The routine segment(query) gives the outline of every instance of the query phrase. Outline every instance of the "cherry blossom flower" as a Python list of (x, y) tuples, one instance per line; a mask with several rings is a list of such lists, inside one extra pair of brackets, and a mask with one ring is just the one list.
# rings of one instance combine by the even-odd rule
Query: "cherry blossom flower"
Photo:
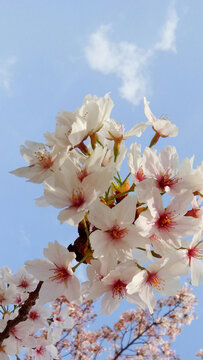
[(61, 309), (60, 312), (54, 315), (54, 322), (57, 328), (58, 327), (59, 327), (63, 329), (65, 328), (66, 329), (72, 328), (74, 325), (74, 320), (73, 318), (69, 316), (69, 312), (67, 308), (65, 307)]
[[(50, 204), (57, 208), (66, 208), (61, 210), (58, 217), (61, 223), (66, 222), (71, 225), (77, 225), (83, 218), (90, 206), (97, 198), (109, 185), (113, 176), (112, 169), (106, 168), (101, 169), (101, 171), (92, 173), (86, 176), (80, 172), (84, 177), (82, 178), (79, 176), (78, 169), (70, 159), (66, 159), (60, 172), (55, 178), (54, 183), (47, 181), (44, 185), (44, 198), (46, 201), (46, 205)], [(38, 206), (45, 205), (42, 202), (42, 198), (36, 201)]]
[[(175, 147), (167, 146), (157, 155), (155, 149), (146, 148), (143, 155), (143, 166), (146, 177), (154, 179), (154, 185), (162, 192), (167, 192), (173, 196), (177, 195), (186, 190), (191, 192), (195, 192), (200, 186), (202, 182), (202, 178), (196, 174), (196, 171), (192, 167), (193, 163), (193, 159), (184, 159), (181, 164), (179, 164), (178, 155)], [(151, 182), (151, 188), (154, 186)]]
[(164, 208), (161, 195), (156, 187), (152, 192), (153, 197), (147, 202), (149, 209), (139, 216), (135, 223), (139, 232), (143, 236), (149, 237), (155, 234), (155, 235), (164, 240), (174, 245), (180, 246), (179, 238), (186, 236), (191, 235), (198, 231), (201, 226), (201, 220), (190, 217), (183, 216), (186, 214), (189, 205), (193, 199), (193, 195), (186, 192), (175, 197), (168, 206)]
[(101, 304), (102, 307), (100, 312), (110, 316), (114, 310), (118, 307), (123, 298), (126, 298), (126, 300), (143, 307), (144, 305), (143, 301), (140, 298), (138, 294), (133, 295), (129, 295), (126, 290), (127, 286), (131, 281), (134, 275), (138, 272), (138, 268), (136, 267), (135, 263), (128, 261), (130, 262), (123, 263), (117, 266), (114, 270), (110, 271), (108, 275), (100, 279), (100, 281), (94, 281), (91, 288), (88, 289), (90, 293), (88, 297), (90, 299), (98, 298), (100, 296), (105, 293), (104, 297), (102, 299)]
[(56, 131), (55, 136), (56, 141), (58, 141), (60, 146), (70, 146), (70, 145), (75, 147), (81, 144), (88, 136), (93, 137), (100, 129), (103, 125), (105, 121), (109, 118), (111, 111), (113, 107), (113, 103), (108, 93), (105, 96), (100, 98), (96, 96), (88, 95), (84, 98), (82, 106), (74, 112), (69, 112), (64, 110), (59, 113), (57, 117)]
[(194, 355), (197, 357), (201, 357), (203, 360), (203, 349), (201, 349)]
[(142, 122), (137, 124), (132, 128), (129, 130), (125, 132), (125, 128), (123, 123), (123, 125), (118, 124), (117, 122), (112, 119), (109, 120), (109, 121), (105, 123), (104, 127), (102, 130), (102, 134), (109, 140), (114, 140), (115, 142), (119, 142), (128, 138), (132, 136), (135, 136), (140, 137), (145, 130), (147, 125), (148, 125), (148, 122)]
[[(184, 290), (169, 300), (159, 300), (160, 309), (166, 304), (173, 309), (172, 321), (167, 322), (165, 317), (160, 317), (155, 320), (142, 310), (147, 306), (152, 314), (156, 303), (154, 291), (163, 296), (173, 295), (181, 287), (178, 276), (187, 274), (190, 269), (192, 285), (198, 285), (203, 279), (203, 247), (202, 243), (203, 210), (201, 205), (203, 192), (203, 162), (193, 169), (193, 157), (184, 159), (180, 164), (175, 147), (168, 146), (159, 152), (150, 148), (158, 141), (159, 137), (177, 136), (177, 127), (166, 118), (156, 118), (151, 112), (148, 101), (144, 98), (144, 112), (149, 121), (136, 124), (131, 130), (125, 132), (125, 127), (110, 118), (113, 102), (108, 93), (103, 97), (85, 96), (81, 107), (72, 112), (63, 110), (58, 114), (55, 133), (45, 133), (47, 144), (28, 141), (21, 148), (21, 154), (28, 163), (27, 167), (16, 169), (12, 173), (21, 177), (26, 177), (29, 181), (43, 184), (44, 194), (36, 203), (41, 206), (51, 205), (60, 210), (58, 217), (61, 223), (65, 222), (78, 227), (78, 238), (66, 248), (56, 241), (43, 250), (45, 258), (25, 262), (25, 268), (20, 268), (15, 276), (8, 267), (3, 267), (0, 271), (0, 303), (2, 318), (0, 318), (0, 359), (7, 360), (9, 355), (17, 355), (23, 350), (27, 351), (24, 359), (47, 360), (61, 359), (68, 350), (71, 356), (87, 360), (97, 356), (103, 350), (101, 344), (104, 339), (112, 342), (115, 355), (110, 355), (109, 359), (124, 356), (123, 339), (127, 323), (131, 323), (131, 333), (138, 338), (145, 333), (149, 340), (135, 350), (137, 358), (159, 358), (160, 352), (156, 350), (161, 348), (163, 357), (175, 357), (175, 353), (156, 330), (162, 326), (163, 333), (173, 340), (180, 330), (180, 323), (189, 324), (193, 317), (191, 313), (194, 300), (191, 295), (186, 299)], [(94, 314), (88, 315), (92, 300), (101, 297), (102, 313), (109, 315), (117, 308), (121, 301), (125, 299), (141, 308), (132, 314), (127, 313), (115, 324), (114, 330), (104, 327), (99, 331), (91, 331), (83, 327), (90, 318), (94, 319)], [(156, 134), (141, 156), (141, 145), (134, 143), (130, 149), (128, 159), (130, 173), (125, 178), (119, 170), (127, 151), (123, 140), (135, 135), (139, 137), (150, 123)], [(81, 284), (73, 272), (82, 264), (90, 264), (87, 268), (88, 281)], [(181, 304), (181, 297), (185, 299), (181, 316), (175, 309)], [(194, 235), (190, 243), (182, 238)], [(132, 328), (132, 321), (138, 322), (138, 328)], [(83, 298), (88, 299), (87, 305), (81, 304)], [(67, 341), (68, 335), (73, 336), (74, 341)], [(131, 172), (133, 184), (129, 185)], [(47, 306), (46, 303), (53, 300), (53, 304)], [(73, 260), (79, 263), (72, 267)], [(122, 343), (119, 349), (118, 340)]]
[(36, 286), (36, 280), (33, 276), (28, 273), (24, 267), (21, 267), (16, 274), (11, 276), (7, 277), (7, 281), (11, 284), (13, 283), (18, 288), (19, 292), (29, 292), (33, 291)]
[(104, 137), (108, 140), (114, 141), (114, 158), (116, 162), (118, 156), (120, 153), (120, 148), (122, 141), (132, 136), (135, 136), (140, 137), (145, 130), (148, 123), (144, 122), (136, 124), (133, 128), (126, 132), (125, 133), (125, 129), (124, 125), (121, 125), (111, 119), (109, 122), (106, 122), (101, 132)]
[(187, 216), (191, 216), (198, 219), (203, 218), (203, 206), (201, 204), (203, 200), (203, 199), (199, 198), (198, 200), (196, 196), (195, 195), (192, 201), (192, 209), (188, 210), (188, 212), (184, 215)]
[(82, 118), (87, 124), (87, 131), (90, 136), (95, 133), (99, 131), (104, 124), (108, 121), (110, 117), (111, 111), (114, 105), (113, 102), (108, 93), (103, 97), (99, 97), (90, 95), (88, 95), (84, 98), (82, 106), (79, 110), (79, 113)]
[(46, 149), (46, 147), (43, 143), (39, 143), (30, 141), (25, 141), (26, 146), (21, 146), (20, 148), (21, 154), (25, 160), (29, 163), (29, 167), (24, 167), (11, 171), (11, 173), (17, 176), (22, 177), (28, 178), (30, 182), (38, 183), (42, 183), (46, 179), (52, 176), (57, 166), (57, 153), (54, 147), (49, 153)]
[(47, 328), (48, 327), (48, 323), (47, 319), (50, 317), (51, 317), (52, 312), (50, 308), (38, 304), (34, 306), (33, 306), (28, 315), (28, 319), (23, 323), (23, 325), (29, 333), (30, 334), (34, 333), (39, 329)]
[(40, 292), (40, 302), (44, 303), (48, 301), (51, 301), (64, 294), (69, 301), (80, 299), (80, 285), (78, 280), (73, 274), (71, 266), (72, 261), (75, 257), (74, 253), (68, 251), (65, 247), (61, 245), (56, 241), (53, 243), (49, 243), (47, 249), (44, 249), (44, 255), (48, 260), (37, 259), (25, 262), (26, 269), (37, 279), (43, 281), (43, 283)]
[(7, 282), (10, 277), (12, 277), (13, 274), (11, 270), (8, 266), (3, 266), (0, 270), (0, 280), (4, 281), (2, 282)]
[(122, 261), (129, 257), (128, 252), (133, 248), (137, 246), (143, 245), (147, 242), (140, 236), (136, 234), (133, 222), (135, 218), (136, 208), (136, 196), (129, 196), (124, 199), (121, 202), (111, 209), (107, 206), (100, 202), (95, 203), (93, 207), (90, 210), (88, 217), (91, 223), (98, 229), (90, 234), (90, 240), (92, 248), (94, 251), (94, 256), (99, 258), (103, 256), (105, 262), (110, 263), (114, 266), (118, 260)]
[(9, 360), (9, 355), (8, 357), (9, 351), (8, 344), (7, 346), (4, 342), (1, 346), (0, 344), (0, 359), (3, 360)]
[(56, 347), (54, 345), (46, 344), (46, 342), (44, 341), (45, 344), (43, 345), (39, 345), (32, 349), (28, 350), (28, 356), (29, 356), (34, 360), (51, 360), (58, 359), (58, 356)]
[(129, 153), (129, 159), (128, 161), (133, 181), (136, 185), (136, 194), (140, 202), (146, 202), (152, 195), (152, 188), (157, 187), (161, 193), (166, 192), (174, 197), (182, 192), (187, 191), (194, 193), (200, 189), (203, 181), (202, 177), (196, 169), (193, 169), (193, 164), (194, 156), (190, 159), (186, 158), (179, 164), (178, 154), (175, 147), (169, 146), (165, 147), (157, 156), (156, 150), (146, 147), (141, 158), (141, 147), (136, 144), (132, 144)]
[(3, 306), (13, 303), (15, 303), (15, 299), (16, 299), (15, 295), (16, 293), (16, 289), (15, 285), (11, 284), (8, 288), (5, 284), (4, 281), (0, 280), (0, 305)]
[(149, 308), (150, 313), (152, 313), (154, 308), (156, 304), (156, 300), (153, 294), (153, 289), (157, 292), (162, 295), (168, 295), (166, 296), (174, 295), (181, 287), (181, 286), (178, 280), (177, 274), (179, 273), (179, 269), (173, 269), (174, 265), (172, 259), (168, 259), (158, 260), (154, 263), (150, 264), (147, 268), (142, 270), (134, 276), (131, 282), (127, 286), (127, 290), (128, 294), (138, 293), (140, 297)]
[(191, 281), (192, 285), (197, 286), (203, 281), (203, 249), (202, 230), (201, 230), (193, 236), (191, 243), (187, 243), (189, 242), (187, 240), (182, 243), (182, 245), (178, 251), (176, 252), (178, 257), (177, 258), (177, 266), (181, 267), (182, 265), (182, 269), (183, 275), (189, 268), (191, 272)]
[(131, 173), (133, 181), (136, 185), (137, 185), (145, 179), (146, 179), (146, 175), (144, 174), (143, 167), (143, 160), (141, 156), (141, 145), (136, 145), (138, 144), (134, 143), (132, 145), (131, 143), (130, 149), (128, 153), (128, 163)]
[(172, 123), (171, 121), (166, 118), (156, 118), (151, 111), (149, 107), (149, 103), (151, 103), (147, 101), (145, 97), (144, 98), (144, 111), (145, 115), (149, 121), (151, 123), (154, 130), (159, 136), (164, 137), (173, 137), (177, 136), (178, 132), (178, 130), (177, 126)]
[[(20, 323), (12, 328), (12, 329), (9, 333), (9, 337), (5, 339), (3, 343), (5, 346), (6, 351), (9, 355), (13, 355), (21, 353), (23, 346), (25, 346), (28, 333), (27, 332), (27, 328), (23, 327), (23, 323)], [(8, 322), (10, 320), (14, 319), (18, 314), (18, 310), (15, 311), (10, 313), (8, 312), (4, 315), (4, 319), (2, 320), (1, 321), (0, 328), (4, 329)]]
[[(56, 143), (58, 145), (63, 148), (66, 147), (76, 146), (80, 143), (82, 142), (86, 135), (86, 124), (83, 119), (80, 118), (76, 113), (63, 110), (62, 109), (57, 116), (56, 123), (56, 132), (53, 134), (46, 134), (46, 138), (47, 140), (47, 135), (49, 140), (52, 138)], [(71, 133), (72, 137), (70, 138)]]

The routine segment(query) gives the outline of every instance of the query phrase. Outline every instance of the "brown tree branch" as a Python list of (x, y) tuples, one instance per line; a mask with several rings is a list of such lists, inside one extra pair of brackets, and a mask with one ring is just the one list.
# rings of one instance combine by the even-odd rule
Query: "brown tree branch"
[(10, 333), (15, 326), (24, 321), (27, 320), (29, 312), (31, 309), (35, 304), (37, 299), (38, 299), (40, 290), (43, 283), (43, 281), (39, 281), (39, 282), (35, 290), (31, 292), (30, 292), (29, 296), (22, 306), (20, 307), (19, 312), (16, 318), (12, 319), (13, 320), (8, 320), (7, 324), (4, 330), (0, 334), (0, 345), (1, 345), (4, 339), (8, 338)]

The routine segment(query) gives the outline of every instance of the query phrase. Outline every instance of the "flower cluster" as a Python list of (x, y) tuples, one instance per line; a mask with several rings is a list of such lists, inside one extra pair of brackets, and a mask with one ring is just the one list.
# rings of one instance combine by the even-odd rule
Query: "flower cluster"
[[(26, 178), (31, 182), (43, 185), (44, 193), (36, 202), (38, 206), (47, 206), (51, 205), (60, 210), (58, 220), (78, 228), (79, 237), (66, 248), (57, 242), (48, 244), (48, 248), (44, 249), (45, 259), (26, 261), (25, 266), (17, 275), (12, 275), (8, 268), (1, 269), (0, 288), (0, 304), (4, 310), (1, 322), (0, 353), (4, 356), (20, 353), (23, 345), (30, 349), (28, 355), (38, 359), (36, 354), (43, 354), (43, 359), (56, 358), (56, 349), (54, 345), (62, 335), (56, 318), (52, 319), (55, 325), (42, 341), (32, 337), (40, 327), (46, 327), (48, 315), (45, 304), (63, 295), (70, 302), (79, 304), (85, 296), (86, 301), (103, 297), (101, 303), (101, 312), (110, 315), (119, 305), (123, 298), (144, 310), (147, 306), (151, 314), (156, 306), (156, 293), (167, 296), (173, 295), (182, 288), (179, 280), (180, 276), (191, 272), (191, 284), (198, 285), (203, 279), (203, 243), (202, 239), (203, 223), (201, 200), (203, 193), (203, 162), (193, 169), (193, 158), (187, 158), (180, 162), (175, 147), (168, 146), (158, 153), (153, 147), (161, 137), (177, 136), (177, 127), (167, 118), (156, 118), (149, 108), (149, 102), (144, 98), (144, 112), (148, 120), (137, 124), (128, 131), (110, 117), (113, 103), (108, 93), (102, 98), (89, 95), (85, 97), (81, 107), (74, 112), (62, 111), (58, 114), (55, 133), (45, 133), (46, 144), (27, 141), (20, 152), (29, 165), (12, 171), (15, 175)], [(141, 145), (133, 143), (128, 152), (128, 163), (130, 172), (123, 177), (120, 171), (121, 166), (127, 154), (127, 149), (124, 144), (125, 139), (135, 136), (139, 138), (150, 125), (155, 133), (149, 146), (141, 153)], [(82, 263), (87, 264), (87, 281), (81, 284), (74, 274), (76, 269)], [(67, 322), (67, 315), (61, 314), (63, 321)], [(193, 236), (192, 241), (184, 238), (189, 236)], [(79, 261), (76, 265), (71, 264), (73, 260)], [(33, 289), (39, 280), (37, 291)], [(30, 315), (30, 311), (36, 311), (36, 315)], [(9, 342), (13, 336), (12, 347)], [(10, 303), (14, 306), (11, 310)]]
[[(69, 302), (65, 297), (59, 298), (53, 305), (54, 310), (53, 315), (54, 319), (60, 320), (61, 316), (61, 308), (68, 308), (70, 317), (73, 321), (73, 326), (64, 329), (60, 341), (57, 342), (56, 346), (60, 359), (67, 358), (65, 359), (85, 360), (105, 358), (109, 360), (122, 359), (134, 359), (141, 360), (146, 359), (151, 360), (156, 358), (161, 360), (165, 359), (169, 360), (174, 359), (178, 360), (179, 358), (174, 349), (171, 348), (171, 340), (174, 341), (177, 336), (185, 325), (189, 325), (194, 317), (194, 306), (197, 301), (190, 288), (185, 287), (176, 295), (167, 299), (162, 299), (158, 300), (153, 316), (146, 310), (137, 309), (127, 311), (122, 313), (119, 320), (114, 323), (111, 327), (105, 326), (92, 330), (96, 316), (93, 311), (93, 302), (87, 301), (80, 306)], [(26, 354), (25, 360), (28, 358)]]

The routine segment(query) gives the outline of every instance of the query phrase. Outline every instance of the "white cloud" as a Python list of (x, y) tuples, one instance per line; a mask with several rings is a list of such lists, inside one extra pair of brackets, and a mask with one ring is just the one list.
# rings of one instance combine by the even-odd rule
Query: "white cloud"
[(135, 105), (138, 105), (147, 94), (150, 87), (150, 80), (148, 74), (148, 67), (153, 56), (156, 50), (175, 51), (175, 32), (178, 21), (178, 18), (176, 14), (175, 8), (169, 8), (168, 16), (162, 31), (162, 39), (154, 45), (147, 49), (139, 48), (136, 44), (127, 42), (114, 42), (109, 39), (109, 32), (112, 27), (102, 25), (96, 32), (90, 35), (88, 44), (85, 48), (85, 55), (89, 65), (93, 69), (99, 71), (104, 74), (114, 74), (121, 80), (121, 84), (119, 90), (121, 97), (124, 98)]
[(136, 105), (137, 105), (146, 93), (147, 81), (146, 75), (144, 73), (146, 66), (151, 55), (151, 50), (146, 51), (135, 46), (137, 45), (126, 42), (121, 42), (117, 43), (111, 42), (108, 38), (109, 26), (101, 26), (95, 33), (90, 36), (89, 43), (85, 49), (85, 54), (88, 62), (91, 68), (106, 74), (115, 73), (121, 80), (121, 85), (119, 89), (121, 96)]
[(12, 69), (15, 64), (16, 64), (17, 60), (17, 58), (13, 56), (8, 58), (5, 61), (1, 62), (0, 63), (0, 87), (5, 90), (8, 94), (10, 94), (12, 79)]
[(174, 6), (170, 8), (169, 7), (168, 16), (168, 17), (165, 24), (164, 25), (161, 32), (161, 39), (155, 46), (156, 49), (164, 51), (168, 51), (170, 50), (176, 52), (176, 35), (175, 33), (179, 19), (178, 17), (175, 9)]
[(20, 239), (23, 245), (28, 246), (30, 246), (31, 242), (30, 237), (28, 234), (27, 235), (24, 229), (21, 229), (20, 232)]

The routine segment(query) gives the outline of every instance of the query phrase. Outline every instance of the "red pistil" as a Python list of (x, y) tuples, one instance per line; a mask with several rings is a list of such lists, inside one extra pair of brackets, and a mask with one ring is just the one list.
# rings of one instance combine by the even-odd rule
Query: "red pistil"
[(142, 167), (140, 167), (137, 172), (136, 174), (136, 178), (139, 182), (143, 181), (146, 177), (143, 171)]
[(168, 231), (176, 224), (174, 223), (176, 222), (172, 221), (172, 218), (171, 213), (169, 213), (163, 212), (165, 213), (161, 214), (159, 218), (156, 222), (157, 227), (160, 229)]
[(47, 157), (45, 156), (40, 162), (44, 170), (46, 170), (50, 168), (50, 166), (51, 168), (54, 162), (52, 158), (48, 155)]
[(170, 188), (174, 186), (174, 185), (178, 183), (179, 179), (178, 178), (170, 177), (171, 176), (167, 173), (163, 175), (157, 177), (158, 185), (159, 188), (164, 191), (166, 186), (170, 187)]
[(20, 304), (22, 301), (21, 297), (19, 295), (16, 299), (17, 304)]
[(32, 320), (36, 320), (40, 317), (38, 313), (37, 312), (33, 310), (33, 312), (32, 310), (29, 314), (29, 318)]
[(115, 225), (112, 229), (108, 230), (109, 233), (112, 239), (117, 240), (122, 238), (126, 236), (125, 235), (128, 233), (128, 229), (124, 228), (125, 229), (121, 229), (118, 225)]
[(18, 287), (20, 287), (25, 289), (29, 286), (29, 282), (28, 284), (27, 279), (26, 281), (25, 279), (21, 281)]
[(189, 266), (191, 266), (191, 259), (194, 258), (201, 260), (203, 257), (203, 250), (201, 249), (199, 249), (196, 247), (192, 248), (188, 248), (187, 251), (187, 255), (189, 259)]
[(40, 355), (43, 355), (44, 351), (44, 347), (42, 346), (39, 347), (41, 348), (36, 349), (36, 353)]
[(198, 249), (194, 247), (195, 248), (192, 248), (188, 249), (187, 255), (189, 258), (189, 259), (193, 258), (197, 258), (201, 256), (201, 255)]
[(15, 326), (10, 332), (10, 334), (12, 334), (15, 338), (16, 339), (20, 341), (23, 341), (21, 339), (17, 337), (17, 334), (18, 332)]
[(62, 268), (56, 267), (58, 268), (49, 269), (53, 271), (55, 275), (51, 277), (50, 276), (50, 280), (55, 281), (55, 280), (59, 283), (61, 283), (68, 279), (71, 276), (69, 272), (66, 267), (60, 267)]
[(35, 152), (35, 156), (36, 156), (40, 164), (44, 170), (47, 170), (48, 169), (53, 165), (54, 161), (50, 154), (48, 153), (47, 153), (46, 149), (42, 149), (37, 152)]
[(164, 280), (158, 276), (156, 272), (149, 272), (146, 279), (146, 283), (154, 287), (158, 290), (163, 290), (165, 285), (165, 280)]
[(85, 201), (84, 196), (81, 191), (74, 191), (72, 194), (71, 202), (73, 207), (78, 208), (83, 205)]
[(86, 168), (83, 169), (79, 172), (78, 172), (77, 176), (80, 182), (82, 182), (84, 178), (88, 176), (88, 173)]
[(126, 283), (125, 283), (119, 279), (120, 280), (118, 280), (114, 283), (112, 288), (113, 298), (116, 296), (119, 296), (119, 298), (123, 298), (126, 293)]

